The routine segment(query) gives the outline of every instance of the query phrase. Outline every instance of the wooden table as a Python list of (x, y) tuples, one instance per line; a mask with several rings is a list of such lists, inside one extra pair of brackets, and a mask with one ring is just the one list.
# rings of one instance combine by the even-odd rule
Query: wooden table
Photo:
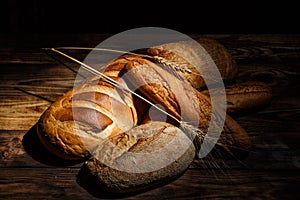
[[(258, 199), (300, 199), (300, 144), (299, 140), (300, 128), (300, 106), (299, 102), (300, 80), (300, 35), (235, 35), (201, 35), (216, 39), (226, 47), (238, 63), (239, 71), (238, 81), (256, 80), (268, 83), (273, 88), (273, 98), (270, 106), (260, 111), (236, 118), (239, 123), (248, 131), (253, 143), (253, 148), (247, 157), (242, 160), (229, 160), (217, 161), (218, 166), (210, 166), (203, 161), (195, 161), (190, 167), (185, 174), (172, 183), (147, 192), (130, 196), (126, 199)], [(105, 198), (105, 196), (92, 194), (78, 184), (76, 178), (82, 163), (69, 163), (63, 162), (45, 151), (39, 142), (34, 130), (35, 125), (44, 110), (61, 95), (72, 87), (76, 74), (71, 69), (76, 70), (79, 66), (70, 62), (66, 62), (69, 68), (52, 58), (39, 48), (44, 47), (69, 46), (84, 46), (93, 47), (109, 36), (93, 34), (34, 35), (1, 35), (0, 44), (0, 148), (1, 155), (0, 166), (0, 199), (94, 199)]]

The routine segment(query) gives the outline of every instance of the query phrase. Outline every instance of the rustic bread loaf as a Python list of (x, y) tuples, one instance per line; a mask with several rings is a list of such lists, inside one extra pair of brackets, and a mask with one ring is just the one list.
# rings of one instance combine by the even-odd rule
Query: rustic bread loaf
[[(116, 134), (128, 130), (137, 123), (142, 122), (145, 111), (150, 106), (138, 98), (125, 95), (110, 85), (103, 81), (99, 82), (97, 77), (93, 77), (77, 88), (69, 91), (49, 108), (40, 118), (38, 128), (39, 136), (42, 142), (52, 151), (61, 157), (69, 159), (76, 159), (84, 157), (88, 155), (87, 149), (80, 140), (84, 139), (89, 141), (83, 143), (89, 144), (93, 144), (93, 137), (100, 138), (104, 138), (112, 134)], [(160, 67), (148, 60), (135, 55), (123, 55), (102, 68), (105, 74), (114, 78), (123, 81), (117, 76), (122, 76), (125, 72), (125, 80), (128, 76), (127, 72), (135, 73), (135, 70), (145, 70), (139, 75), (135, 76), (126, 82), (139, 89), (135, 92), (140, 93), (156, 103), (163, 105), (167, 112), (178, 119), (183, 118), (189, 120), (193, 120), (195, 115), (201, 118), (199, 122), (199, 128), (206, 131), (210, 120), (211, 110), (209, 100), (199, 96), (198, 92), (194, 89), (178, 83), (178, 79), (174, 80), (174, 74), (170, 74), (164, 69)], [(196, 95), (192, 95), (190, 99), (177, 98), (181, 91), (188, 91)], [(80, 136), (76, 136), (75, 129), (84, 130), (90, 134), (92, 138)], [(140, 65), (145, 64), (146, 68), (136, 67), (134, 65)], [(76, 128), (74, 120), (82, 127)], [(81, 113), (74, 117), (72, 112)], [(168, 118), (168, 122), (175, 124), (173, 119), (173, 121)], [(128, 116), (129, 117), (120, 118), (115, 116)], [(148, 82), (153, 81), (149, 84), (144, 84)], [(192, 104), (185, 104), (190, 101)], [(179, 56), (174, 53), (174, 57)], [(113, 107), (113, 113), (110, 111)]]
[[(272, 96), (272, 92), (271, 87), (267, 84), (262, 82), (254, 81), (248, 81), (246, 82), (238, 83), (226, 86), (225, 88), (227, 105), (227, 112), (229, 115), (236, 116), (249, 113), (255, 111), (262, 108), (266, 106), (271, 102)], [(205, 90), (200, 92), (209, 97), (209, 90)], [(213, 89), (217, 99), (218, 97), (218, 88)]]
[[(57, 156), (64, 159), (71, 160), (76, 160), (84, 158), (90, 155), (79, 134), (76, 133), (75, 128), (75, 124), (73, 120), (72, 108), (71, 106), (72, 90), (70, 90), (52, 104), (42, 115), (39, 120), (37, 124), (37, 134), (42, 144), (51, 152)], [(92, 143), (93, 145), (93, 138), (90, 138)], [(87, 136), (86, 141), (89, 139)]]
[[(90, 149), (104, 138), (121, 133), (130, 129), (137, 123), (137, 114), (130, 94), (124, 94), (111, 85), (103, 81), (99, 80), (99, 78), (94, 77), (84, 83), (70, 90), (55, 102), (43, 113), (38, 122), (37, 131), (39, 137), (42, 143), (46, 146), (49, 151), (62, 158), (72, 160), (81, 159), (89, 155), (89, 149)], [(118, 81), (125, 86), (125, 83), (120, 79), (114, 78)]]
[[(205, 79), (205, 75), (209, 75), (215, 72), (209, 73), (213, 68), (211, 63), (215, 63), (216, 66), (219, 71), (222, 78), (225, 81), (234, 79), (237, 76), (238, 70), (237, 64), (228, 51), (224, 46), (215, 40), (209, 38), (201, 37), (196, 40), (201, 46), (199, 47), (195, 41), (183, 41), (163, 44), (149, 48), (147, 52), (149, 55), (162, 57), (167, 60), (178, 64), (182, 64), (183, 68), (178, 67), (174, 68), (180, 76), (184, 77), (193, 87), (197, 88), (206, 87)], [(212, 59), (211, 61), (210, 56)]]
[[(138, 88), (140, 92), (153, 101), (153, 103), (161, 105), (167, 112), (171, 114), (179, 120), (190, 122), (194, 122), (198, 119), (197, 127), (206, 133), (210, 125), (211, 119), (215, 119), (212, 115), (218, 115), (218, 113), (212, 113), (212, 106), (209, 98), (185, 82), (181, 81), (167, 71), (152, 62), (138, 57), (136, 60), (132, 60), (126, 64), (125, 68), (128, 72), (125, 79)], [(225, 115), (225, 123), (221, 134), (223, 139), (220, 141), (220, 145), (223, 145), (225, 150), (234, 155), (235, 153), (240, 154), (241, 151), (247, 152), (251, 146), (251, 141), (245, 130), (235, 121), (227, 115)], [(164, 118), (157, 114), (158, 118), (153, 118), (149, 120), (149, 115), (145, 120), (146, 122), (155, 120), (164, 119)], [(227, 138), (229, 142), (224, 142)]]
[(226, 47), (222, 44), (216, 40), (211, 38), (205, 37), (199, 37), (195, 39), (207, 52), (211, 57), (215, 63), (224, 81), (231, 81), (237, 78), (238, 72), (238, 66), (232, 55)]
[[(78, 176), (78, 182), (83, 185), (91, 185), (97, 190), (118, 193), (136, 192), (154, 187), (165, 183), (178, 177), (187, 170), (195, 155), (195, 150), (194, 146), (186, 135), (178, 128), (170, 124), (163, 122), (152, 122), (135, 127), (126, 133), (108, 138), (111, 144), (102, 144), (97, 151), (96, 155), (89, 160), (85, 162)], [(105, 161), (100, 161), (109, 151), (110, 157)], [(104, 164), (105, 162), (110, 164)], [(122, 170), (124, 166), (124, 171)]]

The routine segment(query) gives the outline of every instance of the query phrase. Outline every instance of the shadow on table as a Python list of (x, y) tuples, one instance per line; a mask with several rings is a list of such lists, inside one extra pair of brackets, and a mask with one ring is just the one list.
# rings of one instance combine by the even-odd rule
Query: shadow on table
[(25, 150), (28, 154), (30, 156), (35, 160), (39, 162), (47, 165), (56, 166), (66, 166), (75, 165), (83, 162), (85, 160), (73, 161), (65, 160), (58, 157), (48, 151), (40, 141), (38, 137), (36, 127), (36, 123), (24, 136), (22, 142), (22, 144)]
[[(76, 182), (93, 196), (98, 198), (111, 199), (119, 199), (128, 197), (132, 197), (138, 195), (148, 192), (151, 192), (153, 195), (152, 191), (167, 185), (175, 181), (181, 177), (185, 172), (185, 171), (175, 177), (171, 178), (160, 183), (154, 183), (150, 185), (143, 187), (136, 186), (138, 187), (134, 189), (134, 191), (113, 192), (109, 192), (106, 190), (102, 188), (106, 188), (105, 187), (102, 182), (97, 175), (88, 168), (87, 165), (83, 165), (77, 175), (77, 179)], [(146, 194), (147, 197), (151, 196), (151, 194)]]
[[(36, 123), (23, 137), (22, 144), (27, 154), (35, 160), (43, 164), (52, 166), (61, 167), (75, 165), (79, 164), (84, 162), (86, 160), (75, 161), (71, 161), (62, 159), (49, 152), (40, 141), (37, 134), (36, 127)], [(119, 194), (120, 193), (110, 193), (106, 191), (101, 190), (101, 186), (98, 185), (100, 184), (96, 181), (96, 177), (91, 176), (87, 171), (83, 164), (80, 169), (77, 175), (77, 184), (83, 188), (93, 196), (98, 198), (117, 199), (133, 196), (150, 190), (155, 188), (150, 188), (146, 190), (141, 190), (137, 192), (131, 192)]]

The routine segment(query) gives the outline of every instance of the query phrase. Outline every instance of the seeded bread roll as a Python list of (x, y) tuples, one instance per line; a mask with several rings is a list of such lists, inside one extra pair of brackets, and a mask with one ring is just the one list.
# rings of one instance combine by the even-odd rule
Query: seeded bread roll
[[(197, 88), (201, 88), (206, 86), (205, 79), (204, 81), (204, 77), (215, 72), (210, 72), (212, 69), (212, 63), (214, 62), (216, 66), (219, 71), (221, 76), (224, 81), (232, 80), (236, 77), (238, 72), (238, 68), (235, 61), (225, 47), (221, 44), (215, 40), (203, 37), (196, 40), (202, 46), (197, 45), (196, 41), (183, 41), (163, 44), (149, 48), (147, 51), (149, 55), (162, 57), (167, 60), (178, 64), (182, 64), (187, 70), (179, 67), (175, 68), (178, 74), (187, 80), (193, 87)], [(200, 48), (203, 47), (204, 49)]]
[[(102, 144), (97, 151), (98, 154), (85, 162), (78, 175), (78, 182), (82, 185), (89, 185), (95, 190), (99, 191), (104, 191), (112, 193), (119, 193), (138, 192), (142, 190), (146, 190), (166, 183), (178, 177), (187, 170), (195, 155), (195, 150), (194, 146), (183, 132), (173, 125), (163, 122), (150, 122), (152, 123), (143, 124), (132, 129), (126, 133), (109, 138), (110, 144)], [(105, 164), (101, 160), (107, 153), (111, 156), (105, 161), (110, 164)]]

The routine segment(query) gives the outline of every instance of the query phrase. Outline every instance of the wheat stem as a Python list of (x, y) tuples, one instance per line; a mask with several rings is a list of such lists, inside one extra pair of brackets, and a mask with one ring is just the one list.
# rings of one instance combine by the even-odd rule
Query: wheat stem
[[(102, 51), (118, 53), (134, 55), (146, 58), (153, 59), (153, 60), (166, 66), (166, 67), (170, 67), (172, 69), (176, 72), (179, 71), (185, 73), (191, 74), (191, 73), (199, 75), (201, 74), (197, 73), (196, 73), (186, 67), (187, 63), (179, 63), (173, 62), (162, 57), (158, 56), (152, 56), (144, 54), (135, 53), (126, 51), (113, 49), (102, 48), (98, 48), (80, 47), (57, 47), (55, 49), (75, 50), (81, 50), (98, 51)], [(46, 49), (47, 51), (47, 48), (43, 48)]]
[[(114, 86), (126, 92), (128, 92), (149, 104), (164, 114), (170, 117), (180, 124), (180, 127), (182, 130), (184, 132), (189, 136), (192, 141), (196, 138), (196, 148), (199, 149), (199, 147), (206, 138), (216, 143), (214, 138), (209, 138), (202, 130), (187, 122), (178, 119), (174, 116), (170, 114), (166, 111), (162, 109), (147, 99), (138, 94), (130, 89), (125, 87), (118, 82), (106, 75), (100, 72), (88, 65), (64, 53), (60, 51), (55, 48), (50, 48), (50, 50), (59, 54), (81, 65), (81, 67), (92, 74), (93, 74), (102, 78), (109, 83)], [(83, 48), (86, 49), (90, 49), (88, 48)], [(61, 49), (64, 47), (60, 47)], [(223, 144), (218, 144), (221, 145)]]
[(84, 69), (92, 74), (93, 74), (102, 78), (114, 86), (126, 92), (128, 92), (132, 94), (149, 104), (154, 107), (161, 112), (162, 112), (173, 119), (180, 123), (180, 120), (179, 120), (175, 117), (159, 107), (140, 95), (133, 91), (128, 88), (125, 87), (118, 82), (106, 75), (100, 72), (88, 65), (66, 54), (54, 48), (49, 49), (77, 63), (81, 65), (83, 69)]

